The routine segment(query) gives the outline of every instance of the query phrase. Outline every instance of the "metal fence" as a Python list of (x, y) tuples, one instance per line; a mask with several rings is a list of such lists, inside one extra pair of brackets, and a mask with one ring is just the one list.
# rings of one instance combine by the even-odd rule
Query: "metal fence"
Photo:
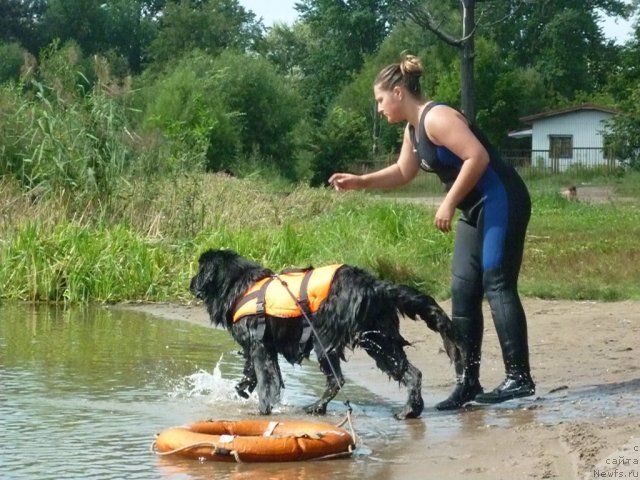
[(563, 156), (555, 154), (550, 150), (506, 150), (502, 152), (502, 157), (509, 163), (514, 166), (523, 174), (553, 174), (572, 171), (577, 172), (581, 170), (597, 170), (604, 173), (613, 171), (620, 166), (620, 162), (611, 156), (602, 148), (573, 148)]
[[(608, 156), (602, 148), (573, 148), (571, 157), (563, 158), (553, 155), (550, 150), (505, 150), (500, 153), (504, 160), (515, 167), (524, 179), (556, 176), (565, 177), (569, 179), (586, 178), (613, 173), (622, 165), (619, 161)], [(397, 161), (397, 155), (388, 155), (371, 160), (363, 160), (354, 163), (352, 169), (355, 173), (366, 173), (383, 168)], [(436, 175), (420, 175), (408, 189), (428, 193), (442, 193), (443, 187)]]

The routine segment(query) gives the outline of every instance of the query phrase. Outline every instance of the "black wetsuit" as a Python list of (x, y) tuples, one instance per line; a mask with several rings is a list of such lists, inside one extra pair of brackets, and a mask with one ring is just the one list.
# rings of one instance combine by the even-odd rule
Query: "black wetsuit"
[[(462, 212), (457, 224), (452, 269), (452, 316), (466, 355), (464, 365), (456, 365), (457, 372), (478, 379), (483, 328), (482, 301), (485, 293), (489, 302), (501, 346), (507, 374), (524, 374), (529, 376), (529, 359), (526, 318), (517, 290), (517, 283), (522, 260), (526, 229), (531, 215), (531, 202), (526, 186), (513, 167), (504, 162), (479, 129), (470, 123), (470, 129), (489, 153), (489, 165), (475, 186), (457, 207)], [(457, 178), (463, 161), (445, 147), (436, 145), (427, 137), (424, 127), (424, 119), (428, 112), (442, 104), (432, 103), (425, 107), (420, 119), (420, 127), (416, 136), (411, 126), (411, 136), (418, 161), (423, 170), (437, 174), (448, 190)]]

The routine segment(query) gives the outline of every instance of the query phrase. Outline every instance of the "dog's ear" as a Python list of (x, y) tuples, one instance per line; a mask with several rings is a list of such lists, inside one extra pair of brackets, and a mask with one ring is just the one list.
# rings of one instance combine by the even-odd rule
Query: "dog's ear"
[(190, 290), (194, 296), (202, 299), (206, 298), (206, 294), (211, 292), (216, 289), (217, 275), (220, 270), (221, 258), (219, 254), (220, 251), (212, 250), (207, 250), (201, 254), (198, 261), (199, 265), (197, 274), (192, 279), (190, 285)]

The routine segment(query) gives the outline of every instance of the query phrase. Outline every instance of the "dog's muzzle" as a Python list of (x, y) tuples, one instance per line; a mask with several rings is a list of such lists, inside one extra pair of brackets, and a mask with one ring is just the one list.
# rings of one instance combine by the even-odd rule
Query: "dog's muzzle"
[(195, 276), (191, 279), (189, 289), (192, 294), (193, 295), (197, 298), (201, 300), (203, 300), (203, 296), (202, 296), (200, 291), (197, 288), (197, 284), (196, 286), (197, 280), (197, 276)]

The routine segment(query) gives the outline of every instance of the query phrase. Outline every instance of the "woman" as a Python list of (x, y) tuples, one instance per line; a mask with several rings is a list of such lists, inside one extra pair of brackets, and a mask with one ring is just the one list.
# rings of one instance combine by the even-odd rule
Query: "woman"
[[(335, 172), (328, 181), (336, 190), (357, 189), (388, 189), (405, 185), (415, 178), (420, 169), (437, 174), (447, 188), (447, 193), (435, 214), (434, 226), (444, 232), (450, 232), (456, 207), (462, 212), (457, 223), (452, 269), (452, 317), (463, 353), (463, 360), (456, 367), (456, 386), (448, 398), (435, 406), (442, 411), (456, 409), (473, 400), (482, 403), (495, 403), (535, 394), (535, 386), (530, 373), (526, 318), (517, 290), (517, 282), (521, 265), (526, 231), (531, 211), (530, 199), (526, 186), (513, 168), (504, 162), (479, 130), (458, 111), (446, 105), (427, 100), (421, 95), (420, 82), (422, 67), (418, 58), (409, 55), (380, 71), (374, 83), (374, 93), (379, 112), (384, 114), (390, 123), (407, 121), (400, 153), (396, 163), (378, 171), (362, 175)], [(482, 303), (484, 294), (488, 299), (501, 348), (506, 372), (505, 380), (491, 392), (484, 393), (479, 380), (479, 374), (483, 328)]]

